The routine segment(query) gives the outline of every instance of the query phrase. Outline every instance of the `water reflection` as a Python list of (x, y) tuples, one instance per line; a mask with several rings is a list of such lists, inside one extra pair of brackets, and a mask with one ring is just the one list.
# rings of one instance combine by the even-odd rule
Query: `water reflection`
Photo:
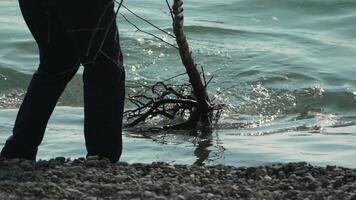
[(225, 149), (222, 145), (222, 142), (220, 141), (218, 132), (216, 129), (215, 131), (207, 129), (185, 131), (181, 130), (177, 130), (163, 131), (148, 129), (140, 127), (141, 128), (131, 128), (125, 131), (129, 133), (129, 137), (137, 138), (141, 138), (148, 139), (156, 143), (165, 145), (170, 144), (177, 145), (184, 144), (188, 144), (186, 148), (190, 148), (191, 144), (193, 145), (194, 149), (191, 156), (195, 156), (195, 161), (193, 162), (195, 165), (202, 166), (208, 163), (214, 163), (214, 161), (217, 161), (225, 157), (224, 156)]
[(213, 145), (212, 140), (212, 136), (207, 137), (209, 138), (200, 138), (201, 140), (197, 143), (196, 148), (194, 152), (195, 158), (196, 156), (196, 161), (193, 163), (200, 166), (205, 164), (203, 163), (210, 158), (209, 157), (211, 150), (209, 150), (209, 146), (210, 147)]

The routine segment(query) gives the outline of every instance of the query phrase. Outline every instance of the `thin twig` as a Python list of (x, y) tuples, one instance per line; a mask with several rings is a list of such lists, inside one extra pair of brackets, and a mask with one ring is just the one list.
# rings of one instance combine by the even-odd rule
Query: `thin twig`
[[(100, 26), (103, 19), (108, 10), (112, 3), (115, 3), (113, 2), (114, 1), (110, 2), (104, 7), (104, 11), (100, 17), (98, 21), (97, 25), (94, 30), (89, 41), (87, 50), (86, 55), (87, 56), (89, 56), (90, 51), (93, 44), (94, 39), (96, 35), (97, 31), (101, 29)], [(123, 1), (124, 0), (121, 0), (121, 5)]]
[(174, 19), (174, 16), (173, 11), (170, 4), (169, 4), (168, 0), (165, 0), (168, 8), (169, 9), (172, 21), (173, 23)]
[(123, 2), (123, 0), (121, 0), (116, 11), (114, 16), (111, 20), (108, 26), (106, 31), (105, 32), (104, 36), (99, 47), (99, 50), (98, 51), (94, 57), (93, 61), (95, 64), (96, 59), (100, 52), (100, 51), (102, 48), (104, 44), (109, 32), (110, 32), (111, 27), (115, 21), (116, 19)]
[(142, 17), (130, 10), (127, 6), (123, 5), (122, 7), (124, 8), (136, 17), (147, 23), (158, 30), (172, 37), (173, 38), (177, 38), (174, 35), (160, 28), (148, 20)]
[(180, 74), (179, 74), (169, 78), (163, 80), (162, 82), (166, 82), (176, 78), (184, 75), (188, 73), (185, 72)]
[(141, 32), (149, 35), (167, 44), (178, 50), (180, 49), (176, 46), (170, 43), (155, 35), (149, 32), (145, 31), (141, 29), (136, 25), (129, 20), (126, 16), (121, 13), (120, 13), (121, 15), (126, 21), (137, 29), (137, 31), (140, 31)]
[(174, 104), (181, 103), (186, 104), (190, 104), (195, 106), (197, 103), (196, 101), (187, 99), (186, 100), (178, 99), (164, 99), (160, 101), (154, 103), (150, 109), (133, 122), (127, 125), (130, 127), (134, 126), (141, 122), (145, 121), (146, 118), (150, 116), (152, 112), (154, 112), (155, 109), (162, 105), (167, 104), (176, 103)]
[(215, 76), (211, 76), (211, 77), (206, 84), (206, 88), (208, 86), (214, 77)]
[(203, 76), (204, 86), (206, 89), (207, 85), (205, 73), (203, 66), (201, 66), (202, 74)]

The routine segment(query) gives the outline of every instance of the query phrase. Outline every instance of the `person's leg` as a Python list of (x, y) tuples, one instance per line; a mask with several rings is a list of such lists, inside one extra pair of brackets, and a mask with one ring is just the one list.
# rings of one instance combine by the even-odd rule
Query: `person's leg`
[(39, 0), (20, 0), (20, 7), (26, 22), (39, 47), (40, 55), (40, 64), (38, 69), (33, 76), (24, 99), (17, 116), (12, 136), (8, 138), (4, 147), (2, 150), (1, 155), (7, 158), (22, 158), (35, 160), (38, 146), (41, 142), (45, 131), (48, 120), (58, 100), (66, 85), (75, 74), (79, 66), (79, 57), (74, 48), (69, 38), (64, 33), (56, 17), (48, 8), (41, 5)]
[(73, 40), (81, 56), (84, 67), (84, 72), (83, 76), (84, 88), (85, 119), (84, 130), (88, 156), (95, 155), (107, 158), (114, 162), (118, 161), (121, 155), (122, 149), (122, 120), (124, 104), (125, 88), (125, 72), (122, 64), (123, 60), (120, 47), (118, 32), (116, 24), (114, 8), (114, 1), (108, 0), (79, 0), (73, 1), (63, 0), (58, 9), (58, 13), (67, 33)]

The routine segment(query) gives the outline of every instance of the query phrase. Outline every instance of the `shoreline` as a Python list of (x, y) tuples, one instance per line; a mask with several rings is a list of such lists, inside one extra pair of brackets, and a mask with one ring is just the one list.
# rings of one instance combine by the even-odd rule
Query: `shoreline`
[(0, 160), (0, 199), (85, 199), (89, 200), (102, 199), (149, 199), (162, 200), (171, 199), (175, 200), (196, 199), (330, 199), (356, 199), (356, 169), (352, 169), (333, 166), (320, 167), (301, 162), (296, 163), (276, 164), (254, 167), (239, 167), (220, 165), (213, 166), (173, 165), (161, 162), (155, 162), (150, 164), (136, 163), (130, 164), (123, 162), (112, 164), (105, 160), (98, 160), (97, 157), (82, 158), (71, 160), (60, 157), (55, 159), (41, 160), (36, 162), (16, 159), (10, 160)]

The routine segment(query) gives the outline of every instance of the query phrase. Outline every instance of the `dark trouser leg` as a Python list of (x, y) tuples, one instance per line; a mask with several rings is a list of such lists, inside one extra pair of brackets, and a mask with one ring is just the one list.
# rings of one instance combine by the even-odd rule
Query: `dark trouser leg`
[[(98, 73), (95, 69), (95, 66), (85, 68), (83, 80), (84, 80), (84, 90), (85, 112), (85, 122), (84, 127), (87, 151), (88, 151), (88, 156), (93, 155), (97, 155), (108, 158), (113, 162), (118, 161), (121, 155), (122, 149), (122, 138), (121, 134), (122, 128), (122, 115), (124, 106), (125, 86), (124, 82), (125, 80), (125, 74), (121, 70), (117, 68), (102, 70)], [(105, 63), (103, 60), (97, 63)]]
[[(58, 9), (58, 14), (68, 34), (73, 40), (81, 56), (82, 62), (85, 67), (83, 76), (84, 88), (85, 120), (84, 129), (88, 156), (95, 155), (107, 158), (114, 162), (118, 161), (121, 155), (122, 149), (122, 118), (124, 105), (125, 87), (125, 72), (122, 63), (122, 57), (113, 6), (113, 1), (109, 0), (79, 0), (73, 1), (63, 0)], [(78, 12), (82, 10), (86, 12)], [(98, 23), (101, 26), (97, 27)]]
[(78, 56), (74, 49), (73, 45), (63, 31), (55, 16), (48, 17), (49, 10), (40, 5), (39, 0), (20, 0), (20, 4), (23, 15), (39, 47), (40, 53), (40, 65), (37, 71), (34, 75), (28, 88), (27, 93), (18, 113), (12, 135), (7, 141), (0, 154), (8, 158), (22, 158), (35, 160), (38, 146), (41, 142), (45, 131), (48, 120), (57, 102), (67, 83), (76, 73), (78, 66)]

